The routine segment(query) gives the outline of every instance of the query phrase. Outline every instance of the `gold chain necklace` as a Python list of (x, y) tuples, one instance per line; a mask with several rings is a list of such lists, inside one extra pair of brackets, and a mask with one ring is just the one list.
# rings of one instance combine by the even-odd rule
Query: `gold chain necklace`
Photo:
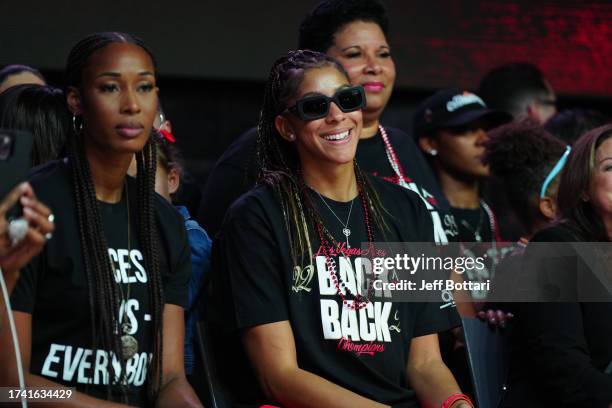
[[(127, 301), (129, 301), (131, 284), (128, 276), (127, 283), (126, 297), (124, 296), (123, 287), (121, 280), (118, 283), (121, 296), (121, 302), (123, 305), (123, 313), (121, 314), (119, 323), (121, 328), (122, 359), (128, 360), (138, 352), (138, 342), (131, 332), (133, 328), (131, 323), (128, 321), (127, 310)], [(126, 200), (127, 220), (127, 231), (128, 253), (128, 257), (131, 257), (131, 224), (130, 213), (129, 196), (127, 182), (128, 181), (124, 180), (124, 188)], [(121, 305), (119, 307), (121, 311)]]

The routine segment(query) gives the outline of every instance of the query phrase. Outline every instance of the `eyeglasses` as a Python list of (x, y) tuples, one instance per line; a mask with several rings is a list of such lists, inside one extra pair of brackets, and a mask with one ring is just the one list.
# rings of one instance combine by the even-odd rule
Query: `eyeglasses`
[(303, 120), (308, 121), (319, 119), (327, 116), (329, 112), (331, 102), (334, 102), (343, 113), (352, 112), (366, 107), (366, 98), (362, 85), (339, 89), (331, 98), (324, 95), (318, 95), (308, 96), (298, 100), (294, 106), (287, 108), (287, 110), (295, 114)]

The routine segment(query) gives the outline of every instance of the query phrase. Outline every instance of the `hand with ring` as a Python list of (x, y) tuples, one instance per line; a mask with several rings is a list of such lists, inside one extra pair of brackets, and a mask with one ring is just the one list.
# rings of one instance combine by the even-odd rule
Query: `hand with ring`
[[(22, 183), (16, 187), (5, 197), (0, 197), (0, 266), (10, 292), (16, 282), (19, 275), (19, 270), (25, 266), (28, 262), (42, 250), (46, 241), (51, 238), (54, 227), (54, 217), (49, 208), (38, 201), (31, 186), (27, 183)], [(7, 221), (6, 213), (19, 201), (23, 208), (23, 218), (12, 222)]]

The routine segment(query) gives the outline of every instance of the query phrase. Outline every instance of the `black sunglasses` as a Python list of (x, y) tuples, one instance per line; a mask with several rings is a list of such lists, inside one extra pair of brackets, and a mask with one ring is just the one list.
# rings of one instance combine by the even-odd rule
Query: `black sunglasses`
[(329, 112), (331, 102), (334, 102), (340, 110), (346, 113), (361, 109), (366, 106), (366, 98), (364, 90), (362, 86), (355, 86), (339, 89), (331, 98), (324, 95), (318, 95), (308, 96), (298, 100), (294, 106), (287, 108), (287, 110), (295, 114), (303, 120), (308, 121), (322, 118), (327, 116)]

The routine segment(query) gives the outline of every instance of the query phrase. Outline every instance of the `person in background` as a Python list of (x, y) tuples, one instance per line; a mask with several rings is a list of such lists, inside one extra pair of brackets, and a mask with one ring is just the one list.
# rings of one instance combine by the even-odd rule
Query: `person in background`
[[(553, 224), (535, 233), (526, 248), (522, 268), (529, 274), (536, 274), (542, 301), (525, 304), (523, 310), (517, 311), (515, 318), (516, 344), (523, 348), (528, 366), (523, 368), (522, 382), (508, 389), (505, 407), (583, 407), (608, 408), (612, 401), (612, 322), (606, 317), (612, 315), (612, 297), (609, 292), (610, 246), (612, 237), (612, 123), (589, 131), (579, 138), (573, 145), (561, 174), (557, 196), (557, 216)], [(606, 274), (598, 275), (597, 270), (603, 270)]]
[[(428, 158), (443, 191), (450, 204), (450, 211), (458, 227), (457, 241), (461, 242), (461, 256), (473, 258), (486, 254), (488, 262), (485, 268), (480, 269), (476, 268), (467, 269), (463, 275), (463, 280), (475, 282), (485, 282), (493, 275), (497, 256), (496, 244), (501, 238), (498, 224), (491, 208), (481, 197), (480, 186), (483, 180), (489, 176), (489, 169), (481, 161), (484, 150), (484, 143), (487, 139), (486, 131), (510, 119), (509, 115), (502, 112), (488, 109), (482, 100), (475, 94), (455, 88), (448, 88), (437, 92), (419, 104), (414, 113), (413, 122), (414, 129), (413, 133), (421, 148)], [(471, 393), (471, 382), (461, 329), (456, 329), (451, 333), (445, 333), (440, 339), (444, 358), (462, 387), (467, 393)], [(486, 299), (487, 291), (471, 290), (471, 297), (469, 292), (456, 294), (460, 314), (474, 317), (481, 308), (472, 301), (482, 302)], [(452, 278), (457, 278), (457, 274), (452, 274)]]
[(602, 126), (610, 122), (610, 118), (598, 111), (578, 108), (576, 109), (568, 109), (560, 111), (545, 124), (546, 130), (566, 143), (566, 144), (571, 145), (581, 136), (589, 130)]
[(557, 213), (557, 193), (560, 174), (571, 148), (558, 138), (552, 135), (540, 125), (528, 119), (523, 121), (517, 121), (503, 125), (489, 132), (489, 140), (484, 143), (485, 151), (482, 161), (489, 166), (491, 174), (499, 178), (505, 188), (513, 209), (527, 233), (519, 240), (525, 245), (533, 235), (553, 220)]
[[(305, 17), (300, 25), (298, 48), (325, 53), (337, 59), (347, 71), (351, 84), (364, 86), (367, 104), (363, 111), (364, 128), (357, 148), (356, 159), (364, 171), (416, 192), (422, 197), (430, 213), (436, 233), (433, 240), (438, 243), (446, 243), (458, 234), (456, 226), (448, 211), (449, 207), (436, 179), (414, 140), (401, 130), (385, 126), (380, 120), (392, 93), (395, 82), (396, 72), (392, 49), (387, 40), (389, 22), (386, 10), (379, 0), (322, 0)], [(199, 211), (198, 220), (212, 236), (217, 232), (226, 211), (234, 200), (253, 186), (257, 178), (253, 163), (257, 130), (251, 129), (230, 146), (217, 163), (208, 179)]]
[(13, 86), (0, 95), (0, 128), (4, 128), (28, 131), (34, 135), (34, 140), (31, 155), (31, 166), (34, 167), (59, 158), (65, 151), (65, 141), (71, 130), (71, 124), (69, 112), (65, 100), (65, 95), (61, 89), (44, 85), (27, 84)]
[[(195, 363), (195, 353), (196, 325), (200, 318), (198, 311), (197, 302), (210, 272), (210, 255), (212, 242), (204, 229), (193, 219), (185, 206), (174, 205), (183, 218), (191, 251), (192, 276), (189, 285), (189, 297), (186, 312), (184, 357), (185, 361), (185, 372), (189, 377), (193, 374)], [(158, 137), (157, 150), (157, 167), (155, 183), (155, 191), (171, 204), (181, 187), (181, 176), (183, 169), (180, 153), (175, 144), (175, 140), (168, 120), (157, 120), (153, 126), (158, 128), (159, 133), (155, 133), (155, 137)], [(134, 160), (127, 173), (133, 177), (137, 176), (136, 161)]]
[(12, 86), (24, 84), (29, 84), (46, 85), (45, 79), (39, 71), (31, 67), (24, 65), (12, 64), (14, 65), (8, 65), (0, 69), (0, 94)]
[(454, 87), (439, 91), (422, 102), (416, 109), (414, 115), (414, 134), (421, 148), (428, 158), (436, 174), (442, 189), (451, 207), (451, 211), (458, 225), (460, 242), (492, 242), (500, 240), (500, 232), (493, 213), (489, 206), (482, 198), (480, 192), (480, 183), (489, 176), (489, 169), (482, 161), (488, 130), (510, 120), (510, 116), (502, 112), (489, 109), (478, 95)]
[[(539, 68), (530, 63), (510, 63), (495, 68), (484, 75), (476, 92), (490, 108), (504, 111), (510, 114), (517, 120), (528, 118), (542, 125), (557, 113), (557, 99), (553, 89)], [(520, 227), (520, 222), (513, 212), (507, 196), (499, 191), (504, 191), (504, 187), (496, 177), (491, 177), (482, 185), (483, 195), (499, 217), (499, 221), (503, 228), (503, 239), (514, 243), (527, 232)]]
[(523, 119), (527, 117), (542, 125), (556, 114), (557, 99), (553, 89), (542, 73), (535, 65), (527, 63), (510, 63), (493, 69), (486, 74), (481, 80), (477, 93), (491, 109), (501, 110), (510, 114), (516, 119)]
[[(560, 176), (570, 151), (569, 146), (549, 133), (540, 125), (528, 119), (500, 126), (491, 131), (485, 145), (486, 151), (484, 160), (489, 166), (493, 175), (497, 176), (505, 188), (513, 210), (523, 225), (525, 233), (516, 244), (512, 252), (505, 256), (498, 268), (487, 306), (506, 312), (488, 317), (505, 326), (508, 313), (513, 320), (520, 320), (529, 314), (530, 304), (518, 304), (511, 290), (522, 286), (522, 265), (525, 249), (529, 241), (537, 232), (546, 227), (557, 217), (557, 201)], [(532, 389), (527, 380), (530, 376), (529, 372), (532, 368), (529, 356), (518, 338), (517, 329), (510, 331), (510, 344), (512, 357), (507, 383), (508, 391), (505, 396), (505, 406), (524, 406), (515, 399)]]

